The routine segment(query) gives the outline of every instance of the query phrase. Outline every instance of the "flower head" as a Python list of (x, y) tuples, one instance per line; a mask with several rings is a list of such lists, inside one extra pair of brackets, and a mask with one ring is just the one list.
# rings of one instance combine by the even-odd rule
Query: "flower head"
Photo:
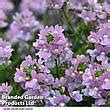
[(53, 7), (56, 8), (61, 8), (63, 5), (65, 1), (66, 0), (46, 0), (47, 4), (48, 4)]
[(1, 62), (0, 63), (2, 63), (7, 60), (9, 60), (12, 55), (13, 48), (12, 50), (10, 43), (7, 42), (2, 40), (1, 38), (0, 40), (0, 58)]
[[(44, 13), (46, 9), (47, 5), (46, 4), (46, 0), (22, 0), (22, 2), (20, 8), (22, 11), (26, 9), (28, 9), (34, 11), (36, 14), (39, 13)], [(38, 13), (36, 13), (36, 12), (37, 12)]]
[(13, 88), (12, 86), (8, 86), (8, 83), (4, 84), (6, 83), (2, 83), (2, 85), (0, 87), (0, 93), (5, 93), (9, 95)]
[(33, 15), (33, 14), (32, 12), (28, 10), (24, 10), (24, 11), (20, 13), (16, 13), (15, 17), (14, 15), (13, 18), (14, 20), (10, 26), (10, 27), (6, 35), (6, 37), (9, 41), (10, 40), (11, 43), (16, 43), (22, 41), (28, 41), (32, 39), (33, 39), (34, 32), (40, 28), (41, 26), (40, 24)]
[(67, 60), (72, 57), (72, 53), (70, 49), (69, 50), (70, 43), (68, 43), (68, 41), (65, 37), (63, 33), (64, 29), (60, 26), (56, 25), (55, 27), (51, 26), (51, 27), (46, 26), (45, 28), (40, 31), (39, 37), (33, 45), (39, 52), (35, 55), (38, 55), (40, 59), (42, 59), (46, 61), (47, 61), (52, 58), (54, 58), (54, 59), (59, 57), (59, 58), (63, 60)]

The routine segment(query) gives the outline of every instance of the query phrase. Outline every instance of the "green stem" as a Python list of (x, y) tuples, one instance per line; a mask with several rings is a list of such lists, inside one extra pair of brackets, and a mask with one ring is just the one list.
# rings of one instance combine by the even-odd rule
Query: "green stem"
[(59, 74), (58, 65), (57, 59), (55, 60), (56, 68), (56, 73), (58, 76), (59, 78)]

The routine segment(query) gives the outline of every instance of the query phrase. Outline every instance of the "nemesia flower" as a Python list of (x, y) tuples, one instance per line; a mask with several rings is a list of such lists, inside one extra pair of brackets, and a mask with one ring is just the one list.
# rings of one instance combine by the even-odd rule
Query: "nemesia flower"
[(97, 4), (98, 2), (98, 0), (88, 0), (88, 3), (91, 5)]
[(84, 11), (80, 14), (82, 15), (79, 15), (81, 18), (88, 22), (91, 21), (95, 21), (96, 20), (96, 16), (95, 13), (94, 13), (90, 11), (84, 12)]
[[(14, 75), (14, 81), (19, 84), (25, 92), (21, 95), (36, 96), (42, 97), (42, 99), (38, 100), (31, 99), (36, 102), (35, 105), (50, 106), (67, 106), (72, 103), (77, 102), (74, 104), (83, 104), (83, 103), (87, 97), (87, 102), (91, 97), (93, 101), (90, 106), (103, 106), (107, 104), (110, 93), (110, 60), (109, 56), (110, 50), (110, 24), (109, 19), (110, 15), (110, 4), (105, 1), (102, 3), (98, 2), (98, 0), (54, 0), (22, 0), (20, 7), (20, 13), (16, 13), (11, 24), (9, 29), (6, 34), (6, 38), (12, 43), (17, 43), (21, 44), (20, 48), (22, 51), (22, 46), (25, 50), (25, 42), (29, 47), (32, 40), (34, 40), (33, 36), (38, 35), (38, 38), (34, 38), (37, 40), (33, 44), (33, 46), (36, 50), (35, 55), (36, 55), (34, 59), (31, 55), (26, 56), (19, 66), (20, 66), (16, 71)], [(84, 44), (84, 51), (86, 47), (88, 49), (83, 56), (83, 54), (78, 54), (80, 47), (77, 46), (78, 50), (77, 52), (76, 49), (74, 54), (70, 48), (72, 44), (68, 41), (73, 37), (81, 34), (86, 37), (89, 32), (85, 32), (90, 30), (88, 29), (91, 28), (91, 30), (87, 43)], [(65, 21), (67, 20), (68, 27), (66, 24), (67, 29), (68, 30), (64, 31), (63, 27), (58, 25), (53, 26), (47, 26), (43, 27), (36, 19), (36, 17), (43, 19), (44, 25), (57, 24), (52, 21), (48, 23), (44, 20), (48, 18), (48, 15), (54, 14), (54, 11), (58, 14), (61, 12), (61, 18), (63, 13), (65, 16)], [(71, 11), (75, 15), (80, 13), (79, 17), (81, 17), (85, 22), (78, 18), (78, 26), (76, 23), (73, 28), (74, 32), (70, 30), (70, 24), (73, 25), (73, 21), (71, 21), (70, 17)], [(73, 38), (74, 43), (79, 43), (83, 45), (83, 41), (79, 38), (75, 39)], [(1, 22), (6, 20), (3, 9), (2, 11)], [(86, 30), (84, 27), (82, 23), (88, 23), (88, 27)], [(39, 34), (35, 33), (41, 28)], [(33, 14), (37, 14), (40, 16), (33, 16)], [(63, 22), (58, 21), (59, 24), (63, 24)], [(68, 40), (65, 35), (67, 35), (70, 39)], [(88, 46), (89, 42), (93, 45)], [(72, 5), (72, 9), (68, 8)], [(56, 8), (60, 10), (55, 10), (53, 10)], [(3, 52), (0, 51), (1, 56)], [(0, 88), (1, 92), (2, 90), (1, 86)], [(63, 6), (66, 4), (68, 6)], [(66, 16), (66, 11), (68, 13)], [(31, 42), (26, 42), (30, 40)], [(13, 45), (15, 48), (17, 46)], [(2, 48), (5, 46), (1, 46)], [(20, 54), (23, 55), (23, 53)]]
[(12, 50), (10, 43), (2, 40), (1, 38), (0, 40), (0, 64), (1, 64), (7, 60), (9, 60), (12, 55), (13, 48)]
[(83, 77), (83, 84), (86, 85), (90, 85), (95, 82), (96, 78), (95, 76), (95, 72), (92, 65), (89, 65), (89, 68), (86, 68), (85, 72), (82, 77)]
[(60, 87), (64, 87), (66, 83), (66, 79), (64, 77), (60, 77), (60, 79), (56, 78), (53, 84), (53, 87), (56, 88)]
[(45, 62), (46, 67), (49, 68), (54, 68), (55, 66), (55, 64), (54, 57), (50, 58), (46, 61), (48, 62)]
[(3, 28), (7, 26), (8, 25), (6, 21), (7, 18), (6, 15), (3, 10), (0, 10), (0, 16), (1, 14), (0, 19), (0, 28)]
[(33, 80), (26, 82), (25, 87), (25, 88), (29, 88), (34, 90), (38, 90), (41, 89), (40, 85), (38, 84), (37, 79), (31, 79)]
[[(92, 96), (95, 100), (95, 105), (98, 106), (104, 105), (107, 99), (106, 98), (108, 93), (104, 90), (108, 90), (110, 89), (109, 86), (110, 82), (109, 81), (109, 74), (110, 76), (109, 72), (101, 74), (100, 72), (98, 74), (98, 71), (103, 71), (101, 69), (103, 68), (95, 68), (95, 66), (91, 65), (88, 66), (90, 67), (86, 69), (84, 74), (83, 75), (83, 84), (87, 86), (86, 87), (84, 91), (83, 91), (85, 96)], [(98, 75), (100, 76), (97, 76)]]
[(65, 106), (67, 102), (68, 103), (70, 101), (70, 97), (69, 97), (65, 95), (61, 95), (61, 93), (59, 91), (55, 90), (56, 91), (52, 90), (50, 92), (50, 96), (48, 97), (46, 102), (47, 104), (45, 105), (50, 106)]
[(15, 74), (14, 81), (17, 82), (21, 83), (26, 81), (26, 73), (21, 70), (17, 69), (17, 72)]
[[(109, 39), (110, 41), (109, 34), (109, 28), (110, 24), (109, 21), (106, 23), (105, 23), (102, 25), (100, 27), (97, 31), (95, 34), (95, 32), (91, 32), (90, 37), (89, 35), (88, 39), (90, 42), (95, 44), (96, 45), (96, 49), (100, 50), (99, 49), (99, 47), (103, 46), (102, 52), (103, 51), (107, 53), (109, 50), (110, 49), (106, 49), (110, 47), (109, 44)], [(98, 45), (100, 46), (97, 46)]]
[(11, 0), (0, 0), (0, 16), (1, 14), (0, 19), (0, 28), (3, 28), (7, 26), (8, 25), (7, 20), (7, 14), (11, 11), (13, 10), (14, 6), (11, 1), (10, 3), (10, 1)]
[(109, 90), (110, 89), (109, 84), (110, 86), (110, 73), (108, 72), (106, 73), (104, 73), (101, 77), (100, 75), (99, 79), (102, 83), (102, 87), (101, 85), (102, 89)]
[(84, 5), (87, 4), (87, 0), (69, 0), (69, 3), (71, 3), (72, 7), (77, 10), (82, 10)]
[[(109, 61), (109, 57), (107, 55), (109, 52), (109, 42), (108, 44), (109, 38), (109, 22), (105, 23), (99, 27), (98, 31), (95, 33), (96, 32), (91, 32), (91, 35), (88, 37), (89, 41), (93, 43), (95, 47), (95, 49), (93, 50), (89, 50), (89, 52), (91, 57), (92, 63), (93, 61), (92, 65), (89, 66), (89, 69), (86, 69), (84, 74), (83, 77), (83, 84), (87, 86), (86, 87), (84, 94), (87, 96), (92, 96), (95, 100), (95, 105), (98, 106), (105, 105), (107, 101), (107, 97), (108, 93), (109, 92), (105, 91), (110, 89), (109, 86), (110, 82), (109, 81), (109, 70), (110, 66)], [(95, 61), (97, 60), (98, 62)], [(99, 64), (97, 63), (100, 62)]]
[(105, 105), (107, 100), (102, 98), (100, 98), (95, 101), (95, 105), (99, 106), (104, 105)]
[(109, 5), (106, 1), (103, 6), (104, 10), (105, 8), (106, 13), (110, 14), (110, 3)]
[(77, 91), (73, 91), (71, 95), (71, 98), (72, 96), (74, 100), (75, 98), (76, 102), (79, 102), (83, 100), (83, 95), (79, 93), (81, 92)]
[(11, 90), (12, 92), (13, 87), (12, 86), (8, 86), (8, 83), (4, 84), (6, 83), (2, 83), (2, 85), (0, 87), (0, 93), (4, 94), (2, 93), (10, 94)]
[[(67, 82), (72, 83), (70, 82), (75, 82), (73, 84), (74, 88), (76, 88), (80, 86), (82, 82), (82, 78), (80, 74), (75, 70), (74, 71), (74, 67), (69, 67), (71, 68), (67, 69), (66, 68), (65, 75)], [(78, 79), (80, 80), (77, 80)]]
[[(31, 73), (33, 79), (37, 79), (37, 82), (42, 83), (44, 83), (46, 85), (50, 85), (54, 83), (54, 78), (51, 74), (41, 73), (36, 74), (38, 73), (35, 74), (35, 71), (32, 71)], [(34, 74), (33, 76), (32, 72), (34, 72)]]
[(53, 7), (56, 8), (61, 8), (63, 5), (65, 1), (66, 0), (46, 0), (47, 4), (48, 4)]
[(10, 27), (6, 34), (6, 38), (9, 40), (11, 41), (9, 42), (16, 43), (20, 41), (27, 41), (33, 39), (34, 32), (40, 28), (41, 27), (42, 27), (40, 24), (33, 15), (33, 14), (32, 12), (28, 10), (24, 10), (24, 11), (20, 13), (16, 13), (15, 17), (14, 15), (13, 18), (14, 20), (10, 26)]
[(8, 85), (7, 81), (6, 83), (2, 83), (0, 86), (0, 100), (2, 100), (2, 102), (0, 104), (1, 107), (8, 106), (7, 104), (6, 106), (6, 102), (7, 100), (2, 98), (2, 97), (6, 96), (4, 97), (9, 96), (13, 89), (13, 87)]
[(32, 59), (32, 58), (29, 54), (27, 57), (26, 55), (24, 62), (23, 60), (20, 66), (21, 69), (26, 69), (32, 67), (31, 70), (32, 68), (35, 69), (40, 69), (41, 72), (44, 72), (49, 73), (50, 72), (48, 68), (44, 65), (42, 64), (45, 63), (39, 60), (38, 62), (37, 59)]
[(109, 4), (110, 4), (110, 1), (108, 0), (105, 1)]
[(68, 96), (64, 95), (59, 95), (61, 96), (57, 96), (54, 100), (55, 103), (59, 106), (65, 106), (66, 103), (69, 102), (70, 98)]
[(72, 66), (73, 64), (74, 71), (77, 71), (78, 67), (79, 64), (84, 63), (86, 64), (89, 60), (89, 58), (84, 55), (77, 55), (76, 58), (72, 58), (71, 61)]
[(25, 59), (20, 66), (20, 68), (26, 68), (30, 66), (31, 65), (37, 64), (36, 63), (36, 59), (34, 59), (34, 61), (30, 55), (26, 57), (25, 58)]
[(14, 6), (11, 1), (10, 3), (10, 0), (0, 0), (0, 9), (6, 11), (11, 11), (14, 7)]
[[(59, 55), (59, 59), (63, 60), (62, 61), (70, 59), (72, 56), (72, 51), (69, 49), (70, 45), (70, 43), (68, 43), (68, 41), (65, 37), (63, 33), (64, 29), (60, 26), (56, 25), (55, 27), (51, 26), (51, 27), (46, 26), (45, 28), (40, 31), (39, 37), (33, 45), (38, 51), (39, 49), (39, 52), (35, 55), (38, 55), (40, 59), (43, 59), (46, 63), (49, 59), (54, 58), (55, 60), (55, 58), (57, 59)], [(68, 51), (71, 51), (71, 52), (68, 53)]]
[(46, 4), (46, 0), (22, 0), (22, 2), (20, 8), (22, 11), (26, 9), (28, 9), (34, 11), (36, 13), (44, 13), (46, 9), (47, 5)]
[(27, 91), (23, 94), (27, 94), (27, 92), (29, 96), (29, 93), (31, 96), (31, 92), (28, 91), (31, 91), (31, 89), (34, 93), (33, 94), (44, 97), (47, 97), (49, 93), (49, 88), (48, 86), (53, 84), (54, 80), (54, 78), (50, 73), (49, 75), (49, 71), (40, 61), (39, 63), (36, 59), (32, 59), (32, 58), (29, 54), (29, 57), (28, 55), (22, 63), (21, 62), (20, 69), (17, 69), (17, 73), (16, 71), (14, 78), (14, 81), (20, 83), (22, 88), (26, 90)]
[[(16, 0), (0, 0), (0, 79), (0, 106), (8, 106), (2, 103), (2, 101), (6, 103), (10, 101), (10, 99), (2, 99), (3, 97), (13, 95), (29, 96), (29, 99), (23, 99), (23, 102), (29, 101), (33, 101), (35, 106), (43, 106), (47, 107), (52, 106), (56, 107), (71, 106), (108, 106), (110, 98), (110, 0)], [(38, 99), (30, 99), (30, 96), (34, 97), (38, 96)], [(17, 86), (19, 90), (15, 90)], [(11, 43), (13, 47), (12, 50)], [(6, 83), (1, 82), (5, 81)], [(15, 50), (13, 53), (13, 49)], [(12, 81), (9, 80), (12, 79)]]
[[(104, 22), (105, 22), (110, 15), (109, 10), (110, 5), (105, 1), (104, 3), (98, 3), (98, 1), (96, 0), (88, 0), (88, 6), (86, 6), (86, 7), (80, 15), (81, 18), (85, 20), (84, 21), (90, 22), (91, 21), (96, 21), (97, 23)], [(84, 19), (84, 16), (88, 16), (88, 21), (86, 17)], [(89, 18), (92, 17), (91, 19)]]

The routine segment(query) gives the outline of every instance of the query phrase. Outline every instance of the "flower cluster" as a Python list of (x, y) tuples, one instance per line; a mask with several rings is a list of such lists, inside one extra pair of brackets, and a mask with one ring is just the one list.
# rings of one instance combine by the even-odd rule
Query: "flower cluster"
[(65, 1), (66, 0), (46, 0), (47, 4), (57, 9), (62, 7)]
[(105, 105), (105, 103), (107, 100), (106, 101), (108, 93), (106, 90), (109, 90), (109, 78), (108, 76), (110, 75), (109, 71), (108, 73), (103, 73), (103, 75), (99, 76), (97, 76), (101, 74), (99, 67), (97, 70), (97, 65), (95, 68), (94, 66), (90, 64), (88, 68), (86, 69), (84, 74), (83, 75), (83, 84), (87, 86), (86, 87), (83, 91), (85, 96), (90, 96), (94, 98), (95, 100), (95, 105), (99, 106), (101, 105)]
[(94, 21), (102, 22), (107, 20), (106, 19), (110, 16), (110, 10), (109, 12), (110, 8), (110, 3), (109, 5), (106, 1), (103, 3), (98, 3), (98, 1), (96, 0), (88, 0), (88, 4), (89, 6), (84, 8), (83, 12), (79, 15), (79, 16), (87, 22)]
[(23, 94), (26, 95), (26, 94), (31, 95), (36, 95), (41, 96), (46, 100), (48, 97), (50, 93), (49, 91), (51, 87), (51, 86), (54, 82), (54, 77), (50, 74), (48, 73), (50, 72), (47, 67), (46, 67), (41, 63), (39, 61), (38, 63), (36, 59), (32, 59), (32, 57), (31, 56), (27, 56), (20, 66), (20, 69), (17, 69), (17, 73), (16, 71), (14, 79), (16, 83), (17, 82), (21, 84), (21, 86), (27, 91)]
[(42, 59), (47, 62), (47, 61), (52, 62), (56, 59), (57, 61), (60, 60), (62, 62), (66, 60), (69, 60), (72, 56), (72, 52), (69, 47), (70, 47), (70, 45), (72, 44), (68, 43), (67, 37), (66, 39), (63, 33), (64, 29), (60, 26), (56, 25), (55, 27), (51, 26), (51, 27), (46, 26), (45, 28), (41, 30), (39, 36), (39, 40), (38, 38), (34, 44), (33, 44), (35, 48), (39, 51), (36, 55), (38, 55), (40, 59)]
[(0, 40), (0, 64), (1, 64), (6, 61), (9, 60), (12, 55), (13, 48), (12, 50), (10, 43), (2, 40), (1, 38)]
[(87, 5), (88, 0), (69, 0), (69, 3), (71, 7), (72, 8), (76, 10), (80, 10), (80, 12), (83, 8), (86, 3)]
[[(31, 96), (37, 96), (41, 98), (39, 100), (33, 99), (31, 100), (35, 102), (35, 106), (77, 106), (81, 105), (86, 106), (105, 106), (109, 105), (110, 95), (110, 18), (110, 3), (106, 0), (104, 2), (95, 0), (25, 0), (19, 1), (0, 0), (0, 65), (0, 100), (4, 94), (8, 96), (17, 94), (24, 96), (26, 95)], [(7, 13), (14, 8), (12, 1), (17, 8), (11, 13)], [(23, 99), (24, 102), (29, 99)], [(8, 14), (13, 16), (7, 17)], [(8, 22), (10, 23), (8, 26)], [(82, 19), (78, 18), (81, 17)], [(58, 19), (55, 18), (58, 17)]]
[(0, 87), (0, 93), (7, 94), (7, 95), (10, 94), (11, 90), (12, 92), (13, 87), (12, 86), (8, 86), (8, 83), (5, 84), (4, 82)]
[[(0, 100), (2, 100), (2, 103), (1, 101), (0, 106), (6, 106), (8, 105), (5, 105), (6, 99), (4, 99), (1, 97), (8, 96), (9, 96), (10, 93), (13, 89), (13, 87), (8, 85), (7, 81), (5, 85), (5, 83), (2, 83), (0, 86)], [(3, 105), (3, 103), (4, 103), (4, 104)]]
[[(83, 55), (78, 55), (75, 57), (72, 56), (72, 52), (70, 48), (69, 49), (70, 44), (63, 34), (64, 29), (60, 26), (56, 25), (55, 27), (51, 26), (51, 27), (46, 26), (45, 28), (40, 31), (39, 37), (35, 43), (34, 44), (34, 45), (37, 50), (38, 59), (33, 59), (33, 61), (31, 56), (27, 56), (20, 66), (20, 70), (18, 68), (14, 78), (15, 82), (20, 83), (22, 88), (26, 90), (24, 94), (32, 95), (32, 94), (36, 95), (43, 96), (43, 100), (42, 104), (45, 106), (64, 106), (72, 100), (78, 102), (79, 102), (83, 101), (84, 97), (89, 97), (89, 96), (94, 98), (95, 102), (94, 104), (97, 106), (105, 105), (107, 101), (107, 98), (109, 94), (109, 87), (110, 83), (109, 78), (110, 73), (109, 70), (110, 65), (108, 61), (108, 58), (104, 52), (100, 53), (97, 49), (93, 50), (89, 50), (87, 51), (91, 57)], [(56, 69), (57, 73), (56, 76), (52, 70), (52, 69)], [(96, 41), (91, 43), (97, 43), (101, 45), (100, 42)], [(59, 74), (62, 74), (63, 72), (63, 76), (59, 76)], [(59, 67), (62, 68), (59, 72)], [(88, 40), (91, 41), (95, 41), (95, 38), (94, 40)], [(40, 103), (39, 101), (35, 103)], [(98, 34), (97, 36), (100, 37)], [(91, 35), (89, 38), (90, 39)], [(97, 38), (96, 36), (94, 37)]]
[(22, 41), (27, 41), (32, 39), (34, 35), (34, 32), (38, 30), (38, 29), (42, 27), (42, 25), (38, 22), (40, 21), (37, 21), (35, 17), (34, 17), (32, 12), (28, 10), (25, 10), (20, 13), (16, 13), (16, 14), (17, 15), (13, 16), (13, 20), (14, 20), (11, 24), (9, 29), (6, 34), (6, 38), (12, 43), (16, 43)]
[(104, 23), (103, 22), (103, 26), (102, 24), (97, 31), (98, 32), (91, 32), (90, 36), (88, 38), (89, 42), (93, 43), (95, 46), (97, 52), (100, 53), (102, 52), (109, 53), (109, 49), (110, 45), (109, 42), (110, 40), (109, 35), (110, 37), (109, 33), (110, 23), (108, 19), (108, 22)]
[(67, 2), (68, 7), (76, 10), (82, 10), (84, 5), (87, 3), (87, 0), (81, 1), (83, 0), (46, 0), (47, 4), (48, 5), (49, 5), (54, 8), (58, 9), (62, 7), (64, 4), (65, 3)]
[(21, 10), (25, 10), (26, 9), (34, 11), (36, 13), (44, 13), (46, 9), (47, 5), (46, 4), (46, 0), (23, 0), (20, 7)]
[(7, 26), (9, 24), (5, 21), (7, 20), (7, 15), (6, 17), (7, 12), (11, 11), (14, 7), (12, 3), (8, 0), (0, 0), (0, 28), (3, 28)]
[[(27, 56), (20, 66), (20, 69), (17, 69), (16, 73), (14, 78), (15, 82), (20, 83), (22, 88), (27, 91), (22, 95), (35, 95), (42, 96), (45, 103), (45, 106), (64, 106), (70, 101), (70, 97), (76, 101), (79, 102), (83, 100), (83, 96), (78, 89), (78, 88), (82, 86), (82, 78), (80, 74), (76, 71), (73, 69), (76, 67), (71, 67), (65, 71), (65, 73), (64, 77), (56, 78), (51, 74), (49, 73), (51, 72), (45, 65), (41, 64), (36, 59), (32, 59), (32, 57), (31, 56)], [(87, 60), (87, 58), (83, 56), (78, 56), (77, 59), (77, 64)], [(66, 89), (67, 88), (69, 95), (65, 95)], [(83, 61), (80, 61), (78, 60), (80, 57), (80, 60), (83, 59)], [(72, 59), (75, 60), (75, 59), (76, 58)], [(36, 103), (38, 103), (37, 101)], [(77, 80), (78, 79), (80, 80)]]

